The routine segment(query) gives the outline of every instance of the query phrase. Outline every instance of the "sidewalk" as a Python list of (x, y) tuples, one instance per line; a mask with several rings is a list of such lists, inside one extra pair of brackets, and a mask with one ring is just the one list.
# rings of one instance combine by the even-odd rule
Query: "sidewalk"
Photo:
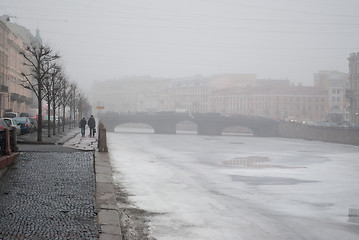
[(0, 179), (0, 239), (99, 239), (103, 240), (112, 239), (122, 239), (121, 233), (119, 209), (116, 200), (115, 190), (112, 180), (112, 171), (107, 153), (97, 152), (97, 139), (88, 136), (82, 137), (78, 128), (70, 129), (66, 128), (65, 133), (60, 133), (50, 138), (47, 137), (47, 130), (44, 131), (43, 144), (37, 144), (37, 133), (32, 133), (20, 136), (18, 140), (20, 155)]
[(30, 133), (18, 136), (17, 139), (18, 144), (45, 144), (43, 145), (49, 144), (49, 145), (53, 144), (57, 144), (61, 145), (65, 143), (67, 141), (74, 137), (79, 133), (80, 133), (80, 129), (77, 127), (73, 127), (70, 129), (68, 125), (65, 126), (65, 130), (66, 131), (62, 132), (62, 126), (59, 133), (57, 131), (58, 129), (56, 128), (56, 135), (52, 135), (52, 128), (50, 132), (51, 132), (50, 139), (48, 136), (48, 130), (43, 128), (42, 133), (42, 143), (37, 142), (37, 132)]

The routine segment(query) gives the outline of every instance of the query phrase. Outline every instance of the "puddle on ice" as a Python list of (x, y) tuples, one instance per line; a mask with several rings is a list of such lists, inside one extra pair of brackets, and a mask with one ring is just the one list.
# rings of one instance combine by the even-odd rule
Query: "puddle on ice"
[(232, 166), (250, 168), (305, 168), (303, 167), (293, 167), (280, 165), (266, 164), (262, 164), (270, 162), (270, 161), (268, 157), (258, 156), (250, 156), (248, 157), (238, 157), (230, 160), (226, 160), (222, 162), (223, 165), (228, 166)]
[(291, 178), (270, 177), (257, 177), (249, 176), (235, 175), (231, 175), (232, 181), (241, 182), (243, 182), (249, 185), (293, 185), (301, 183), (308, 183), (315, 182), (317, 181), (303, 180)]
[(349, 217), (348, 222), (359, 224), (359, 209), (349, 208), (349, 212), (348, 215)]

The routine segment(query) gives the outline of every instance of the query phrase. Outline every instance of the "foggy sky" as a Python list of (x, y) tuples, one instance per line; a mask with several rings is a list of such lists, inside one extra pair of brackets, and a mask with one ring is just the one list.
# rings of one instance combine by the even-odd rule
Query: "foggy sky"
[(348, 57), (350, 53), (359, 51), (359, 0), (191, 0), (30, 0), (0, 0), (0, 14), (15, 16), (11, 21), (27, 27), (34, 35), (38, 26), (43, 39), (60, 52), (70, 80), (78, 82), (80, 86), (90, 85), (95, 80), (106, 80), (127, 75), (149, 75), (153, 77), (184, 77), (199, 74), (206, 76), (224, 73), (254, 73), (259, 78), (288, 79), (295, 83), (301, 82), (306, 85), (311, 85), (313, 81), (313, 74), (321, 70), (335, 70), (348, 73)]

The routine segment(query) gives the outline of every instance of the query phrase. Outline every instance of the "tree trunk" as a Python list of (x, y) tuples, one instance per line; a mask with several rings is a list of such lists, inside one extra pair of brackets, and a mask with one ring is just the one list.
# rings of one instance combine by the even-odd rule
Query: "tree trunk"
[(75, 129), (75, 124), (77, 123), (76, 114), (76, 108), (74, 105), (73, 109), (74, 113), (73, 114), (74, 117), (73, 126)]
[(70, 118), (69, 127), (71, 130), (72, 126), (72, 117), (73, 119), (72, 114), (72, 109), (70, 105)]
[[(58, 133), (60, 133), (60, 104), (58, 107)], [(65, 124), (63, 122), (62, 120), (62, 124)]]
[[(53, 135), (56, 135), (56, 105), (55, 107), (56, 103), (53, 102)], [(53, 100), (54, 102), (54, 99)]]
[(42, 142), (42, 129), (43, 125), (42, 124), (43, 120), (42, 113), (42, 107), (41, 90), (38, 97), (38, 119), (37, 117), (38, 123), (37, 140), (37, 142)]
[(65, 118), (65, 111), (66, 107), (67, 106), (63, 105), (63, 123), (62, 130), (64, 133), (65, 129), (65, 123), (68, 124)]
[(48, 99), (48, 105), (47, 103), (48, 107), (48, 112), (47, 110), (48, 116), (48, 127), (47, 125), (48, 133), (48, 137), (51, 137), (51, 119), (50, 121), (51, 111), (50, 106), (50, 102)]

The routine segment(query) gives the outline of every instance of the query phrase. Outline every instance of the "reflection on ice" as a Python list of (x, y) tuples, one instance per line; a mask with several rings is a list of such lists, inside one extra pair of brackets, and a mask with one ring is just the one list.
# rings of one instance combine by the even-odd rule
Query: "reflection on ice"
[(268, 157), (254, 156), (250, 156), (248, 157), (237, 157), (233, 159), (229, 160), (226, 160), (221, 163), (226, 166), (233, 166), (249, 168), (302, 168), (304, 167), (286, 166), (282, 165), (266, 164), (262, 164), (270, 162), (269, 158)]
[(349, 216), (348, 222), (355, 223), (359, 224), (359, 209), (349, 208), (349, 212), (348, 216)]
[(231, 175), (232, 181), (243, 182), (244, 182), (249, 185), (292, 185), (302, 183), (308, 183), (315, 182), (317, 181), (303, 180), (291, 178), (270, 177), (259, 177), (247, 176), (235, 175)]

